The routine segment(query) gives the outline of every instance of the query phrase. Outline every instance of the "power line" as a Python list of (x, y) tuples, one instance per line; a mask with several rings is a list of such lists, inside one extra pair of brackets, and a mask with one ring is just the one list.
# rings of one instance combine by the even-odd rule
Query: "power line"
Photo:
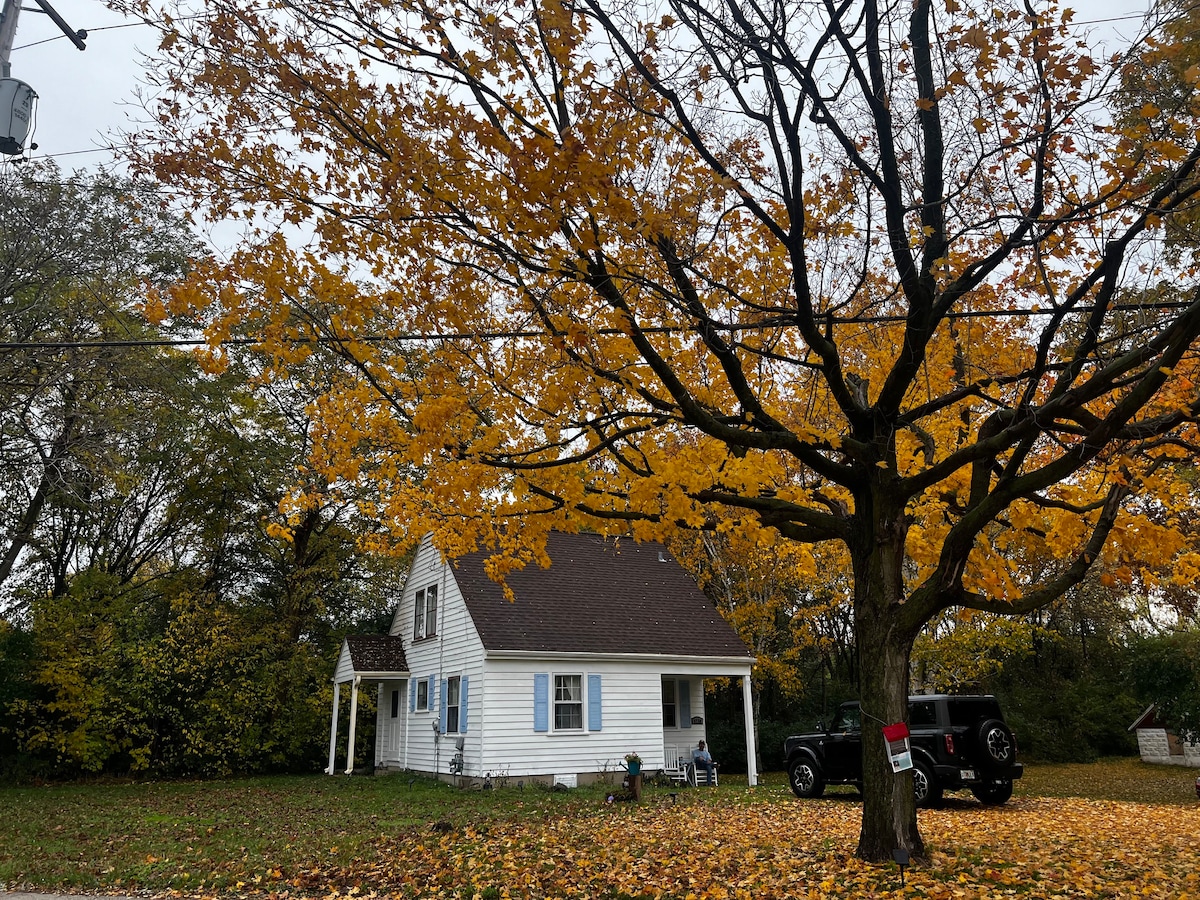
[[(481, 341), (551, 338), (563, 337), (541, 330), (515, 330), (490, 332), (445, 332), (350, 336), (304, 336), (289, 338), (283, 342), (293, 345), (362, 343), (369, 344), (470, 340)], [(204, 337), (184, 338), (66, 341), (28, 341), (0, 342), (0, 352), (33, 349), (65, 350), (79, 349), (159, 348), (201, 346), (210, 343)], [(637, 329), (644, 334), (686, 334), (709, 330), (736, 333), (795, 326), (794, 322), (778, 320), (740, 325), (707, 323), (691, 327), (673, 326), (654, 326)], [(1041, 310), (954, 311), (946, 314), (945, 319), (1018, 318), (1033, 318), (1051, 316), (1055, 309)], [(1108, 307), (1112, 312), (1129, 311), (1158, 311), (1190, 308), (1193, 304), (1192, 300), (1147, 304), (1131, 303), (1113, 304)], [(833, 325), (860, 324), (898, 324), (907, 320), (906, 314), (876, 316), (833, 317)], [(265, 338), (236, 337), (221, 340), (218, 345), (246, 346), (265, 343)], [(601, 328), (592, 333), (604, 336), (624, 336), (629, 333), (623, 328)], [(1078, 306), (1065, 311), (1072, 314), (1094, 312), (1097, 306)], [(818, 320), (825, 322), (830, 317), (818, 316)]]
[[(89, 36), (97, 32), (118, 29), (148, 25), (150, 23), (142, 22), (130, 22), (120, 24), (81, 29), (86, 32)], [(51, 37), (36, 41), (13, 48), (13, 51), (22, 50), (66, 38), (68, 37), (62, 34), (58, 34)]]

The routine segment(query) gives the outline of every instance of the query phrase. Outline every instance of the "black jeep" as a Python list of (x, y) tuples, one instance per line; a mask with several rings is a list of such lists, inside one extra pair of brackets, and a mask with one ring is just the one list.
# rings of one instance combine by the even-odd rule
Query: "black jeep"
[[(937, 805), (944, 791), (969, 788), (983, 804), (1002, 805), (1012, 796), (1013, 780), (1022, 776), (1024, 766), (1016, 761), (1017, 747), (1012, 732), (1004, 722), (997, 700), (991, 696), (916, 695), (909, 698), (909, 728), (915, 793), (918, 807)], [(828, 729), (819, 721), (817, 732), (788, 737), (783, 745), (791, 789), (799, 798), (821, 797), (826, 784), (851, 784), (862, 789), (861, 711), (857, 702), (842, 703)]]

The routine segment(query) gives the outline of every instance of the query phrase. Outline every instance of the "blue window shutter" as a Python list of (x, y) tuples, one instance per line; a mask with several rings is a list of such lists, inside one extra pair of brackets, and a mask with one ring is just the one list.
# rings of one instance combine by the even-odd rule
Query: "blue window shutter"
[(469, 680), (468, 676), (462, 675), (460, 683), (459, 714), (459, 733), (467, 733), (468, 717), (468, 690)]
[(447, 726), (447, 679), (442, 679), (440, 684), (439, 707), (440, 732), (445, 735)]
[(410, 676), (410, 713), (414, 712), (416, 708), (417, 679)]
[(534, 678), (534, 732), (549, 732), (549, 673), (535, 673)]
[(690, 689), (690, 681), (684, 680), (678, 681), (678, 695), (680, 723), (680, 727), (685, 728), (691, 728)]
[(601, 676), (597, 674), (589, 674), (587, 678), (588, 698), (588, 731), (600, 731), (602, 727), (602, 707)]

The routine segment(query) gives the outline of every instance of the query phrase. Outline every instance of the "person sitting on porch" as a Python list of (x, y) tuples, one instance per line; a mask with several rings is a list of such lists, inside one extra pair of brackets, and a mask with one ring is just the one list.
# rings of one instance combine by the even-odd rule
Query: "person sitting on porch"
[(697, 748), (693, 753), (693, 762), (697, 769), (697, 773), (701, 768), (706, 772), (705, 785), (710, 786), (714, 783), (716, 765), (706, 747), (705, 741), (700, 740)]

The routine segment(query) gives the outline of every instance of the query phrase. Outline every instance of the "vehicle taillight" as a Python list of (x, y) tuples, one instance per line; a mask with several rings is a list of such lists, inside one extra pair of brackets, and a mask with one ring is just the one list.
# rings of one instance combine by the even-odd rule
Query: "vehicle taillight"
[(947, 755), (954, 756), (955, 751), (953, 734), (947, 733), (944, 736), (944, 742)]

